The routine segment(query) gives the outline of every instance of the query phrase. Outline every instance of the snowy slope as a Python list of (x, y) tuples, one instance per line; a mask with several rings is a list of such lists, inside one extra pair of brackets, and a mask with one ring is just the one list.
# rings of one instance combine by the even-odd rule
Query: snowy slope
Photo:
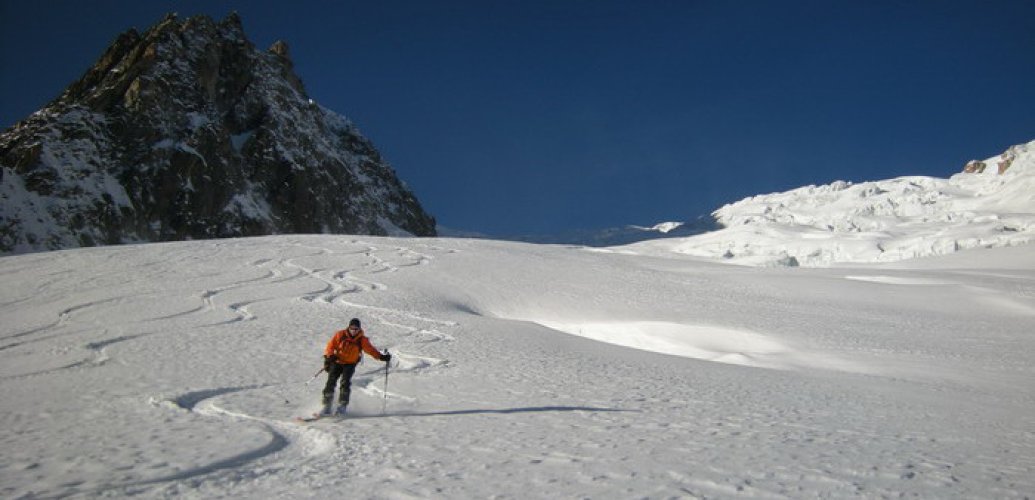
[[(1035, 343), (1035, 251), (1029, 246), (962, 252), (947, 257), (851, 268), (767, 269), (719, 265), (679, 256), (653, 257), (586, 249), (473, 240), (313, 236), (278, 236), (69, 250), (0, 258), (0, 488), (3, 498), (82, 496), (285, 498), (509, 498), (832, 497), (1023, 498), (1035, 495), (1035, 397), (1031, 356)], [(315, 408), (321, 379), (307, 386), (330, 334), (354, 316), (362, 318), (375, 345), (396, 353), (385, 402), (383, 365), (367, 359), (356, 374), (351, 420), (300, 425), (290, 420)]]
[[(915, 176), (855, 184), (842, 181), (822, 186), (809, 186), (786, 192), (755, 196), (720, 208), (713, 214), (725, 229), (684, 239), (655, 241), (632, 246), (628, 250), (639, 253), (675, 253), (726, 260), (737, 264), (822, 266), (838, 263), (886, 262), (955, 252), (964, 249), (1020, 245), (1035, 241), (1035, 146), (1034, 142), (1015, 146), (1004, 153), (980, 163), (989, 166), (981, 173), (960, 173), (948, 179)], [(998, 164), (1009, 164), (1009, 169), (1000, 174)]]

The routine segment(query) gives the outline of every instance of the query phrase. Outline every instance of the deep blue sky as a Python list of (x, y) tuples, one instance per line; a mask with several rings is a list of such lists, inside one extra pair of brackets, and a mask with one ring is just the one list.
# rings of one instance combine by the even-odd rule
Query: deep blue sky
[(221, 19), (231, 10), (239, 11), (249, 38), (263, 50), (279, 38), (289, 43), (298, 74), (314, 100), (351, 118), (370, 137), (441, 225), (498, 235), (686, 220), (747, 196), (837, 180), (866, 181), (909, 175), (950, 176), (969, 159), (990, 157), (1011, 145), (1035, 139), (1035, 2), (1031, 1), (597, 1), (290, 1), (0, 1), (0, 126), (6, 127), (46, 104), (80, 76), (118, 34), (132, 26), (144, 31), (171, 10), (185, 16), (202, 13)]

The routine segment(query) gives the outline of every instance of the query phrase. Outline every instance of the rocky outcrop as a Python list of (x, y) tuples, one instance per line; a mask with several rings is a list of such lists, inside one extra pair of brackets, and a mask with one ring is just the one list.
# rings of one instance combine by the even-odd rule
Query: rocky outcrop
[(996, 173), (1000, 175), (1005, 174), (1010, 168), (1018, 157), (1018, 156), (1027, 151), (1027, 145), (1013, 145), (995, 158), (984, 161), (976, 160), (972, 160), (967, 163), (962, 171), (965, 173), (974, 173), (979, 174), (985, 172), (989, 163), (994, 161), (997, 168)]
[(965, 166), (963, 170), (964, 173), (983, 173), (987, 167), (986, 163), (982, 161), (978, 160), (970, 160)]
[(120, 243), (247, 236), (283, 233), (325, 233), (434, 236), (436, 223), (370, 142), (347, 119), (314, 103), (294, 71), (287, 43), (277, 42), (267, 51), (257, 50), (246, 37), (236, 13), (218, 22), (202, 15), (182, 20), (171, 14), (141, 35), (133, 29), (119, 36), (92, 67), (49, 105), (0, 134), (0, 252), (18, 252)]
[(1004, 174), (1012, 165), (1016, 159), (1021, 149), (1019, 145), (1009, 148), (1008, 150), (1001, 154), (997, 163), (998, 169), (998, 174)]

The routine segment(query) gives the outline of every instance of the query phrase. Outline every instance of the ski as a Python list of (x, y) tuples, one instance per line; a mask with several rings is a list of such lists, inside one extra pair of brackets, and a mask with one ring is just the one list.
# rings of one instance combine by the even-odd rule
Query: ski
[(346, 416), (335, 414), (327, 414), (315, 413), (309, 416), (299, 416), (294, 418), (295, 422), (301, 423), (305, 423), (314, 422), (320, 420), (344, 420)]

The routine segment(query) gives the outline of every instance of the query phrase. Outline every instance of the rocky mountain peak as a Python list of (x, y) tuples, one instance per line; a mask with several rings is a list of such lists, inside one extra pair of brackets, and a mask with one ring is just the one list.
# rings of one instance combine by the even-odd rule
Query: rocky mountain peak
[(132, 29), (118, 36), (92, 67), (49, 105), (0, 134), (0, 252), (14, 252), (130, 242), (229, 237), (282, 233), (319, 233), (435, 235), (435, 223), (374, 147), (349, 120), (313, 102), (294, 70), (287, 43), (278, 40), (268, 51), (258, 51), (245, 35), (240, 17), (234, 12), (218, 23), (205, 15), (182, 19), (171, 13), (142, 34)]

